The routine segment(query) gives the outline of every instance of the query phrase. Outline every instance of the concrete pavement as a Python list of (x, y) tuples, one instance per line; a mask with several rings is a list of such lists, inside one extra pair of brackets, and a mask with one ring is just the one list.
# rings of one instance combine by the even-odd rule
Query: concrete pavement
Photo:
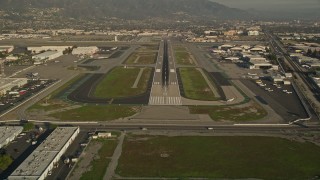
[(122, 147), (125, 136), (125, 132), (122, 132), (119, 138), (119, 142), (114, 152), (112, 158), (111, 156), (111, 161), (108, 166), (105, 174), (103, 179), (107, 180), (111, 180), (115, 174), (115, 171), (117, 167), (119, 158), (120, 158), (122, 151)]

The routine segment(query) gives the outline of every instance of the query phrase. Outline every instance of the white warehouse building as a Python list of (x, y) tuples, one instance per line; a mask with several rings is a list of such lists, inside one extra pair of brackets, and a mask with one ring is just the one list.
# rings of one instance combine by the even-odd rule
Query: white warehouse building
[(2, 148), (8, 144), (12, 141), (23, 131), (23, 127), (19, 126), (0, 126), (0, 148)]
[(75, 55), (93, 55), (95, 53), (99, 50), (99, 48), (95, 46), (90, 46), (86, 47), (78, 47), (73, 49), (72, 54)]
[(40, 54), (36, 55), (35, 55), (31, 58), (35, 61), (34, 64), (43, 64), (43, 63), (53, 59), (55, 59), (63, 55), (63, 52), (61, 51), (47, 51)]
[(40, 53), (42, 51), (59, 51), (63, 52), (65, 49), (70, 48), (72, 47), (70, 46), (35, 46), (31, 47), (26, 48), (33, 53)]
[(248, 31), (248, 36), (259, 36), (260, 32), (259, 34), (259, 31), (254, 30), (252, 31)]
[(34, 180), (44, 180), (52, 170), (54, 166), (60, 159), (67, 149), (78, 135), (80, 131), (80, 127), (58, 127), (32, 152), (8, 178), (10, 180), (19, 180), (23, 179)]
[(9, 53), (13, 51), (14, 47), (15, 46), (0, 46), (0, 52), (5, 52)]

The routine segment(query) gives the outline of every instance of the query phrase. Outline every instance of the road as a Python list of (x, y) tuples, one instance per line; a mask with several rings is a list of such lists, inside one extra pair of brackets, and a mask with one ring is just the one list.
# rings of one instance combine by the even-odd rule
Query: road
[(122, 151), (122, 147), (125, 137), (125, 132), (122, 132), (119, 138), (119, 143), (118, 143), (116, 148), (111, 158), (111, 162), (109, 164), (107, 168), (106, 174), (104, 175), (104, 179), (108, 180), (109, 179), (113, 179), (111, 178), (115, 175), (115, 171), (118, 165), (118, 161), (121, 155)]
[(143, 127), (148, 131), (198, 131), (203, 132), (201, 131), (207, 132), (209, 127), (213, 128), (214, 132), (227, 133), (256, 133), (260, 134), (271, 133), (283, 133), (283, 131), (302, 132), (300, 133), (309, 132), (319, 132), (320, 128), (320, 125), (311, 125), (307, 126), (301, 125), (276, 124), (272, 125), (264, 124), (240, 125), (242, 124), (228, 125), (213, 125), (209, 123), (199, 123), (187, 124), (189, 123), (181, 124), (183, 123), (177, 124), (172, 124), (160, 123), (162, 124), (139, 123), (133, 124), (135, 123), (105, 123), (103, 124), (79, 124), (82, 131), (109, 130), (142, 131)]

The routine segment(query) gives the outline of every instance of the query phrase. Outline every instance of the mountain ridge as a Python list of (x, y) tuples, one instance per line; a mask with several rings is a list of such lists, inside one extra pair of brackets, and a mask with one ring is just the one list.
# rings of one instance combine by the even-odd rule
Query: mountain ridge
[(189, 17), (202, 19), (205, 18), (236, 19), (250, 18), (250, 14), (245, 11), (228, 7), (208, 0), (53, 0), (49, 1), (39, 0), (0, 0), (0, 9), (5, 10), (21, 12), (25, 12), (31, 9), (58, 8), (57, 16), (70, 17), (78, 19), (85, 19), (89, 18), (93, 19), (100, 18), (112, 17), (130, 20), (136, 20), (158, 18), (191, 18)]

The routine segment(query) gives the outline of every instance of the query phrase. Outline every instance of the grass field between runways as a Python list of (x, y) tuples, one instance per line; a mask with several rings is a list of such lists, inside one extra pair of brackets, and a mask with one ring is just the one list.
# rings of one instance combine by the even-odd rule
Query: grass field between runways
[(105, 76), (103, 80), (99, 83), (94, 91), (93, 96), (100, 98), (120, 98), (134, 96), (142, 94), (146, 92), (149, 80), (151, 76), (151, 68), (144, 68), (143, 73), (139, 81), (138, 86), (137, 88), (132, 88), (133, 85), (140, 71), (140, 68), (136, 67), (122, 68), (124, 67), (116, 67), (109, 73)]
[(194, 65), (194, 63), (189, 53), (185, 51), (176, 51), (175, 54), (175, 59), (177, 64), (182, 65)]
[(135, 53), (131, 54), (125, 62), (124, 64), (154, 64), (156, 61), (157, 56), (157, 52), (133, 52)]
[(197, 178), (246, 179), (251, 178), (281, 180), (286, 179), (295, 180), (310, 179), (320, 174), (320, 147), (310, 143), (303, 143), (280, 138), (270, 137), (220, 137), (216, 136), (208, 137), (175, 137), (132, 135), (125, 139), (122, 153), (117, 170), (117, 174), (123, 177), (143, 177), (188, 178)]
[(203, 100), (208, 101), (213, 100), (217, 100), (217, 99), (207, 83), (201, 73), (197, 69), (193, 68), (179, 68), (179, 70), (183, 86), (184, 93), (186, 97), (186, 98), (198, 100)]

